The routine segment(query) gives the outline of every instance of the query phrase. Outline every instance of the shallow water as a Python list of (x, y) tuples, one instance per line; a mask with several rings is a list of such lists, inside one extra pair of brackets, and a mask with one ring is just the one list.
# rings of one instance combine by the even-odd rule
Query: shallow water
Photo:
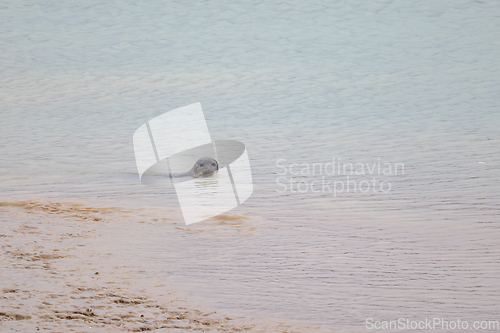
[[(249, 2), (231, 5), (215, 1), (191, 3), (121, 2), (98, 2), (67, 5), (56, 3), (3, 3), (0, 24), (0, 42), (3, 46), (0, 83), (0, 154), (0, 195), (3, 202), (28, 199), (79, 202), (100, 207), (164, 207), (162, 224), (152, 232), (142, 229), (110, 235), (110, 239), (120, 239), (123, 253), (135, 257), (150, 270), (197, 301), (236, 312), (295, 319), (345, 332), (364, 330), (366, 318), (384, 319), (437, 317), (476, 320), (500, 318), (498, 310), (500, 259), (498, 211), (500, 207), (499, 136), (500, 114), (498, 110), (500, 7), (498, 3), (460, 0), (435, 2), (374, 1), (369, 4), (352, 0), (333, 2)], [(239, 140), (246, 145), (252, 168), (254, 191), (252, 197), (225, 217), (185, 227), (172, 189), (147, 188), (138, 180), (132, 144), (132, 133), (146, 121), (162, 113), (196, 102), (201, 102), (213, 140)], [(321, 163), (322, 167), (335, 160), (342, 168), (346, 163), (376, 166), (371, 175), (341, 174), (299, 174), (304, 166), (294, 165), (284, 176), (282, 165)], [(357, 191), (335, 193), (334, 185), (323, 186), (323, 181), (348, 181), (356, 181)], [(404, 165), (404, 173), (384, 174), (384, 163)], [(363, 194), (358, 186), (362, 180), (371, 185), (374, 177), (378, 183)], [(291, 178), (302, 186), (282, 191)], [(382, 182), (391, 189), (385, 193), (378, 185)]]

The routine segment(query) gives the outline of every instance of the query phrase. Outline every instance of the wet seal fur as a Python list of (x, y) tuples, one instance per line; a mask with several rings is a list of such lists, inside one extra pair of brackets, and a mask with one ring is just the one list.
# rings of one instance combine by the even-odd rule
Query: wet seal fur
[(203, 177), (207, 177), (211, 176), (219, 170), (219, 165), (217, 161), (213, 158), (209, 157), (202, 157), (196, 161), (193, 167), (189, 171), (182, 173), (170, 173), (168, 177), (174, 178), (187, 177), (198, 178)]

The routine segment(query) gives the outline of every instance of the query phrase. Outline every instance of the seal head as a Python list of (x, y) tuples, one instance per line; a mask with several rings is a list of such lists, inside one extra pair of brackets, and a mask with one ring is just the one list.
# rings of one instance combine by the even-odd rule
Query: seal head
[(217, 161), (214, 159), (210, 157), (203, 157), (199, 159), (198, 159), (191, 170), (189, 171), (192, 171), (192, 177), (198, 178), (199, 177), (208, 177), (213, 175), (213, 174), (219, 170), (219, 166)]
[(196, 161), (193, 167), (189, 171), (182, 173), (169, 173), (169, 177), (173, 178), (190, 177), (194, 178), (207, 177), (211, 176), (219, 170), (219, 166), (218, 162), (214, 159), (210, 157), (202, 157)]

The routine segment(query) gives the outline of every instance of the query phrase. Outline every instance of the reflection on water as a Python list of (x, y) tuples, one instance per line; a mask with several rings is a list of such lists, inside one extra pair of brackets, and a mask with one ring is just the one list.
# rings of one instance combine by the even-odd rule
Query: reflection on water
[[(85, 203), (93, 207), (122, 207), (124, 219), (144, 223), (110, 234), (126, 254), (193, 299), (227, 311), (295, 319), (321, 324), (341, 332), (360, 332), (367, 316), (377, 319), (409, 317), (469, 318), (473, 320), (498, 318), (500, 255), (498, 218), (500, 185), (498, 89), (500, 74), (498, 32), (499, 3), (462, 0), (421, 3), (390, 1), (344, 1), (331, 2), (317, 1), (224, 4), (212, 1), (194, 4), (139, 2), (22, 6), (13, 2), (3, 13), (0, 32), (5, 43), (0, 81), (0, 156), (0, 196), (2, 201), (33, 199)], [(223, 216), (186, 227), (180, 213), (199, 214), (190, 198), (184, 204), (162, 169), (150, 176), (166, 181), (153, 188), (143, 185), (137, 176), (131, 137), (138, 127), (168, 110), (201, 101), (212, 139), (238, 140), (246, 146), (252, 169), (253, 194), (245, 203)], [(313, 191), (279, 192), (277, 160), (284, 159), (289, 163), (330, 163), (334, 157), (344, 163), (403, 163), (405, 175), (375, 175), (393, 186), (388, 193), (343, 192), (336, 196), (319, 186)], [(201, 199), (230, 206), (234, 199), (219, 191), (228, 181), (222, 168), (217, 177), (178, 183), (187, 194), (195, 188)], [(297, 183), (323, 181), (310, 175), (292, 175)]]
[(237, 206), (237, 203), (232, 184), (228, 173), (227, 168), (223, 168), (211, 177), (201, 178), (197, 178), (174, 184), (177, 196), (186, 224), (190, 224), (202, 221), (208, 218), (228, 211)]
[(208, 197), (213, 197), (219, 187), (218, 185), (219, 183), (219, 177), (217, 173), (209, 177), (201, 178), (195, 178), (194, 181), (195, 188), (200, 192), (204, 194), (202, 195)]

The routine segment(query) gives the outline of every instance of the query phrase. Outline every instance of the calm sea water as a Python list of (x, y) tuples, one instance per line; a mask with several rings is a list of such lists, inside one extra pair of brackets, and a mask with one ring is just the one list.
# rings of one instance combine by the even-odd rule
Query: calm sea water
[[(0, 86), (0, 198), (11, 201), (28, 199), (81, 202), (93, 205), (134, 208), (165, 207), (172, 222), (156, 222), (154, 229), (136, 227), (116, 233), (117, 247), (195, 301), (237, 313), (299, 320), (344, 332), (365, 330), (365, 319), (432, 318), (475, 320), (500, 320), (498, 301), (500, 297), (500, 198), (500, 118), (498, 90), (500, 83), (500, 3), (493, 1), (343, 1), (225, 3), (220, 1), (138, 2), (104, 2), (4, 1), (0, 6), (1, 67)], [(245, 142), (252, 166), (254, 193), (249, 200), (229, 214), (246, 217), (240, 220), (226, 217), (184, 228), (174, 193), (144, 186), (138, 181), (131, 136), (140, 125), (159, 114), (200, 101), (213, 139)], [(347, 173), (331, 175), (317, 171), (333, 161)], [(315, 175), (304, 170), (316, 162)], [(404, 165), (404, 172), (394, 172), (395, 164)], [(349, 164), (358, 172), (351, 175)]]

